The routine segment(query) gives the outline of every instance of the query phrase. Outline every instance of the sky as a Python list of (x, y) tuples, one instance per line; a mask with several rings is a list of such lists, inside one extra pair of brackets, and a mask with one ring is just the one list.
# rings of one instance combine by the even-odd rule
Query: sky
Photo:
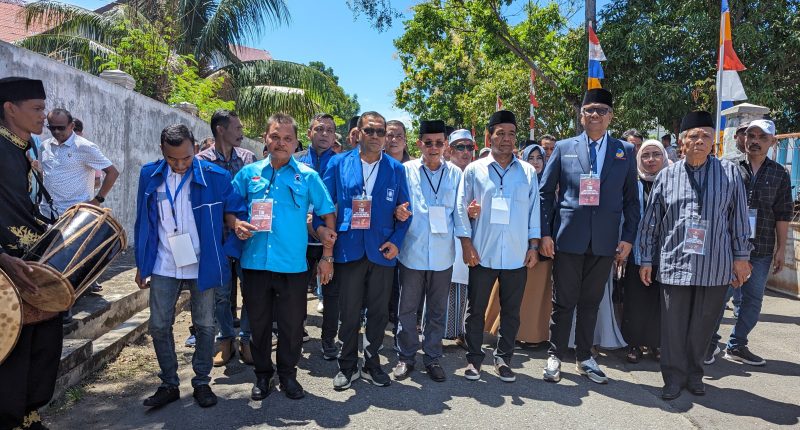
[[(418, 0), (392, 0), (392, 6), (404, 14), (390, 29), (380, 33), (371, 26), (366, 17), (362, 16), (356, 19), (344, 0), (285, 0), (291, 15), (290, 24), (266, 29), (260, 37), (247, 44), (252, 47), (268, 51), (275, 59), (307, 64), (311, 61), (321, 61), (333, 69), (335, 74), (340, 78), (339, 83), (348, 94), (357, 94), (363, 111), (376, 110), (389, 119), (398, 119), (410, 124), (410, 115), (394, 106), (394, 91), (405, 76), (392, 41), (403, 34), (403, 22), (412, 16), (410, 8)], [(83, 8), (96, 9), (110, 2), (95, 0), (66, 0)], [(598, 10), (611, 0), (597, 0)], [(583, 16), (583, 11), (579, 11), (574, 17), (580, 21)]]

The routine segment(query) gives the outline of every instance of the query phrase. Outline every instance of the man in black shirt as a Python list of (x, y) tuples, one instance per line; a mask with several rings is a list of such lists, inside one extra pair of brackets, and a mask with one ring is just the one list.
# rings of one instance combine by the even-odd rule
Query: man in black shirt
[[(37, 287), (26, 274), (32, 269), (20, 258), (45, 230), (45, 225), (38, 219), (40, 215), (29, 194), (33, 180), (30, 162), (25, 153), (32, 146), (31, 135), (41, 133), (45, 120), (45, 93), (42, 81), (16, 77), (0, 79), (0, 205), (3, 209), (0, 213), (0, 267), (20, 290), (36, 291)], [(44, 429), (36, 410), (49, 402), (53, 394), (62, 347), (62, 324), (55, 313), (49, 319), (24, 326), (14, 349), (0, 367), (0, 429), (18, 427), (34, 429)]]

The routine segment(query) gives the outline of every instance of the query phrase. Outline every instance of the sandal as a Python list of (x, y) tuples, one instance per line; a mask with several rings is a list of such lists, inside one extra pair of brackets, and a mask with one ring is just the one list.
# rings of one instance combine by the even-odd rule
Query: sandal
[(635, 364), (639, 362), (642, 358), (643, 354), (641, 350), (638, 346), (633, 346), (631, 347), (630, 347), (626, 356), (626, 360), (631, 363)]

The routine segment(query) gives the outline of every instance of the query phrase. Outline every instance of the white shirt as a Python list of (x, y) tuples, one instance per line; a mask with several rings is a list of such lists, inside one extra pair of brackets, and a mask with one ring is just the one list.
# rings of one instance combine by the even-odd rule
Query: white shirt
[[(598, 142), (597, 140), (598, 145), (596, 146), (597, 158), (596, 165), (597, 163), (597, 175), (601, 175), (604, 162), (605, 156), (608, 145), (607, 142), (608, 134), (606, 133)], [(587, 140), (587, 146), (589, 153), (589, 159), (591, 163), (591, 149), (590, 145), (592, 141), (586, 134)]]
[(365, 189), (366, 189), (366, 194), (371, 196), (377, 176), (378, 176), (379, 164), (382, 159), (382, 153), (378, 160), (372, 163), (368, 163), (362, 159), (361, 160), (362, 169)]
[[(168, 183), (170, 191), (174, 195), (184, 175), (175, 174), (169, 167), (166, 180), (157, 189), (157, 199), (159, 212), (158, 243), (156, 260), (153, 273), (157, 275), (179, 279), (197, 279), (198, 275), (199, 263), (188, 265), (180, 268), (176, 267), (174, 259), (169, 243), (170, 236), (188, 233), (199, 261), (200, 245), (197, 229), (191, 205), (190, 194), (191, 178), (189, 178), (175, 198), (175, 206), (176, 216), (173, 220), (171, 206), (167, 198), (165, 184)], [(191, 176), (191, 171), (186, 173)]]
[[(73, 133), (62, 145), (54, 137), (42, 142), (41, 163), (43, 171), (43, 184), (53, 198), (54, 206), (59, 216), (72, 205), (90, 200), (94, 197), (94, 187), (95, 171), (105, 169), (112, 165), (109, 159), (104, 156), (97, 145)], [(46, 215), (50, 213), (48, 204), (42, 203), (41, 207), (42, 213)]]

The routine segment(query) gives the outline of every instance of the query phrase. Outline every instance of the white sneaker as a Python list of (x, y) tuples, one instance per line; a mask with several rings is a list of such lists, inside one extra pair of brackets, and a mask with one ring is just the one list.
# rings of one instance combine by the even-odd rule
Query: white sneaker
[(588, 358), (590, 359), (580, 362), (578, 362), (576, 367), (580, 374), (587, 376), (590, 380), (596, 383), (601, 384), (606, 384), (608, 380), (607, 376), (601, 370), (599, 366), (596, 362), (594, 358)]
[(550, 356), (547, 361), (547, 364), (543, 371), (543, 376), (545, 381), (554, 382), (559, 382), (561, 378), (560, 373), (561, 362), (558, 358), (554, 356)]
[(322, 300), (320, 300), (317, 305), (316, 310), (319, 313), (323, 313), (324, 311), (324, 304)]

